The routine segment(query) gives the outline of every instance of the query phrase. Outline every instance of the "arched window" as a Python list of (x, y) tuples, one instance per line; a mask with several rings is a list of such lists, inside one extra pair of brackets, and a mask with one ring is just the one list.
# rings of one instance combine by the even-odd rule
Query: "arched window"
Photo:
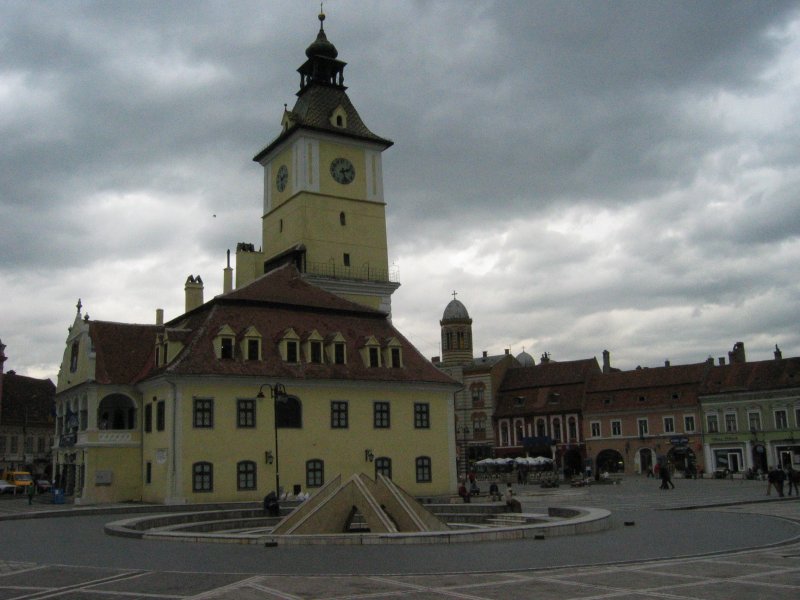
[(515, 421), (515, 436), (514, 445), (521, 445), (524, 434), (523, 421)]
[(197, 462), (192, 465), (192, 488), (193, 492), (209, 492), (213, 491), (213, 467), (212, 463), (206, 462)]
[(297, 396), (289, 395), (280, 400), (276, 400), (275, 405), (276, 426), (279, 428), (302, 428), (302, 405), (300, 400)]
[(339, 217), (341, 226), (345, 226), (346, 224), (346, 216), (345, 212), (341, 211)]
[(552, 421), (552, 436), (554, 440), (561, 441), (562, 437), (561, 432), (561, 423), (559, 418), (554, 418)]
[(569, 417), (568, 422), (568, 440), (571, 441), (577, 440), (577, 425), (575, 417)]
[(375, 475), (377, 480), (377, 474), (381, 474), (390, 479), (392, 478), (392, 462), (390, 458), (386, 457), (379, 457), (375, 459)]
[(306, 462), (306, 487), (310, 488), (315, 487), (321, 487), (324, 483), (324, 462), (319, 459), (311, 459)]
[(502, 422), (500, 428), (500, 446), (509, 446), (509, 424), (506, 422)]
[(237, 490), (255, 490), (257, 487), (256, 472), (256, 463), (252, 461), (241, 461), (237, 463)]
[(546, 431), (546, 425), (545, 420), (540, 418), (536, 423), (536, 435), (539, 437), (544, 437), (547, 435)]
[(102, 399), (98, 406), (97, 419), (97, 425), (98, 429), (130, 430), (136, 426), (136, 407), (134, 401), (124, 394), (110, 394)]
[(416, 479), (417, 483), (428, 483), (432, 481), (431, 466), (431, 458), (426, 456), (416, 457)]

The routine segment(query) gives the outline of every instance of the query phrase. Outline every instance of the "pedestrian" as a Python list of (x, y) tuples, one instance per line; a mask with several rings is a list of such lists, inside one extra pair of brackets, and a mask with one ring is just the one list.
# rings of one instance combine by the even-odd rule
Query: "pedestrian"
[(777, 490), (775, 470), (774, 467), (770, 466), (767, 472), (767, 479), (768, 483), (766, 495), (771, 495), (771, 491), (774, 486), (777, 492)]
[(776, 480), (776, 488), (778, 492), (778, 497), (783, 497), (784, 495), (783, 489), (786, 476), (782, 468), (776, 466), (775, 482)]
[(791, 465), (788, 465), (787, 470), (787, 480), (789, 487), (788, 491), (788, 495), (792, 496), (792, 489), (794, 487), (795, 495), (800, 496), (800, 492), (798, 490), (798, 484), (800, 484), (800, 471), (795, 470)]
[(674, 485), (671, 480), (670, 471), (668, 465), (664, 464), (659, 470), (661, 480), (661, 484), (660, 489), (666, 490), (669, 489), (674, 489)]
[(494, 481), (492, 481), (489, 487), (489, 494), (492, 501), (501, 501), (501, 496), (497, 483)]
[(280, 516), (280, 507), (277, 495), (274, 491), (270, 491), (265, 497), (263, 501), (263, 511), (271, 516)]
[(514, 493), (511, 484), (512, 483), (508, 483), (505, 495), (505, 501), (511, 512), (521, 513), (521, 503), (514, 497)]
[(26, 491), (28, 499), (28, 506), (32, 505), (35, 489), (33, 482), (32, 482), (26, 487)]
[(458, 490), (458, 494), (462, 499), (464, 503), (470, 503), (470, 495), (468, 491), (464, 481), (462, 480), (459, 484)]

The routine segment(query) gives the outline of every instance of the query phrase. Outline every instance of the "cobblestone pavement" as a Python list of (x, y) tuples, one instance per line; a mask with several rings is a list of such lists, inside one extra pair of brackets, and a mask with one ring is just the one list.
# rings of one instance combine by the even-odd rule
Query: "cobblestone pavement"
[[(407, 570), (408, 555), (386, 547), (370, 550), (388, 563), (380, 574), (354, 569), (339, 575), (309, 576), (321, 552), (329, 564), (348, 563), (347, 548), (302, 549), (290, 555), (296, 574), (263, 573), (271, 561), (279, 562), (282, 549), (208, 544), (148, 543), (131, 540), (111, 540), (107, 547), (92, 528), (102, 521), (100, 517), (0, 522), (0, 539), (18, 542), (14, 527), (25, 527), (37, 539), (49, 522), (53, 536), (59, 537), (58, 524), (65, 524), (64, 536), (85, 531), (84, 541), (76, 539), (64, 542), (63, 548), (73, 551), (57, 561), (41, 547), (41, 561), (32, 553), (17, 561), (6, 543), (0, 545), (0, 600), (41, 598), (109, 600), (152, 599), (305, 599), (460, 598), (477, 600), (514, 598), (559, 599), (672, 599), (689, 600), (800, 599), (800, 501), (766, 497), (763, 482), (715, 481), (676, 481), (676, 491), (661, 492), (653, 480), (629, 478), (620, 485), (563, 488), (544, 495), (534, 488), (519, 488), (524, 507), (563, 505), (606, 506), (622, 520), (634, 514), (638, 524), (630, 529), (620, 525), (606, 534), (547, 540), (538, 546), (520, 543), (449, 546), (446, 552), (420, 546), (403, 550), (425, 555), (417, 573)], [(508, 567), (478, 573), (473, 567), (483, 553), (485, 560), (499, 552)], [(702, 523), (724, 524), (731, 534), (733, 551), (723, 543), (727, 538), (695, 524)], [(677, 541), (683, 550), (668, 550), (668, 556), (639, 560), (636, 555), (649, 556)], [(689, 557), (698, 545), (711, 553), (701, 557)], [(771, 540), (783, 544), (741, 550)], [(699, 510), (664, 510), (717, 504)], [(147, 565), (140, 568), (121, 568), (124, 563)], [(784, 536), (763, 533), (772, 526)], [(112, 547), (128, 556), (112, 556)], [(150, 565), (147, 557), (164, 566)], [(740, 540), (734, 532), (744, 532)]]

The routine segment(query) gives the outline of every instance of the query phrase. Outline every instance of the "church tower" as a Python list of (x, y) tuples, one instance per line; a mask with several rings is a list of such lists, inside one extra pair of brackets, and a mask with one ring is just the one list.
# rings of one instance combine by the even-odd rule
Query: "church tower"
[(464, 305), (456, 299), (454, 291), (453, 298), (446, 307), (440, 322), (441, 329), (442, 359), (442, 366), (450, 366), (469, 363), (473, 360), (472, 329), (472, 321)]
[(306, 61), (299, 67), (300, 85), (295, 104), (291, 110), (284, 107), (280, 135), (254, 157), (264, 170), (264, 181), (261, 252), (257, 252), (251, 244), (239, 244), (237, 251), (236, 288), (240, 287), (279, 265), (292, 262), (309, 282), (348, 299), (390, 313), (391, 295), (399, 285), (389, 270), (381, 155), (394, 142), (378, 136), (367, 128), (346, 93), (343, 74), (346, 63), (338, 60), (338, 51), (328, 39), (323, 27), (325, 15), (319, 14), (320, 28), (315, 41), (306, 50)]

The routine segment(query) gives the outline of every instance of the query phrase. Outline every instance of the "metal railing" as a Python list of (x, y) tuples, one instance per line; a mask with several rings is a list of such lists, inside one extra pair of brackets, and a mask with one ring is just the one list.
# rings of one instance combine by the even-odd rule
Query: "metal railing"
[(372, 267), (367, 265), (359, 267), (336, 265), (332, 263), (322, 263), (306, 262), (304, 271), (308, 274), (331, 278), (383, 282), (398, 282), (397, 268), (388, 269), (383, 269)]

